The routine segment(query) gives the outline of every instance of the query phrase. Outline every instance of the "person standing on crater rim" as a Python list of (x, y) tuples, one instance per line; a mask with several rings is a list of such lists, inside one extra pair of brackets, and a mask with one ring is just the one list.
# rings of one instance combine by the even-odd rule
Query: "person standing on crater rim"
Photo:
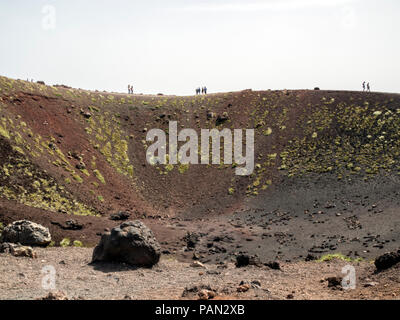
[(365, 86), (366, 82), (364, 80), (363, 84), (362, 82), (363, 92), (365, 92)]
[(205, 85), (203, 89), (205, 96), (207, 93), (207, 88)]
[(368, 81), (367, 86), (367, 92), (371, 92), (370, 88), (370, 84)]

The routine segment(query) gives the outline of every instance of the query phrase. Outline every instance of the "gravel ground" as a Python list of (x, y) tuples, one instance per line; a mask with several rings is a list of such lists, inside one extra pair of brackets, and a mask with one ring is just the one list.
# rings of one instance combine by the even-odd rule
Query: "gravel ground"
[[(92, 248), (50, 248), (46, 249), (37, 249), (38, 259), (16, 257), (6, 254), (0, 254), (0, 299), (5, 300), (13, 299), (24, 300), (39, 299), (48, 295), (49, 291), (63, 293), (69, 299), (196, 299), (197, 295), (182, 297), (183, 290), (194, 286), (207, 285), (218, 292), (216, 299), (334, 299), (400, 299), (400, 265), (379, 274), (374, 273), (375, 268), (370, 262), (354, 263), (357, 279), (356, 290), (344, 290), (340, 287), (329, 288), (326, 278), (341, 275), (342, 268), (349, 263), (339, 260), (328, 262), (309, 262), (281, 263), (281, 270), (274, 270), (267, 267), (250, 266), (243, 268), (237, 268), (231, 263), (223, 265), (206, 265), (206, 268), (195, 268), (189, 263), (178, 262), (173, 256), (163, 256), (159, 264), (152, 269), (133, 269), (126, 265), (116, 264), (102, 264), (90, 265)], [(50, 265), (56, 269), (56, 288), (47, 290), (42, 288), (43, 268)], [(260, 285), (251, 287), (248, 291), (239, 293), (237, 289), (242, 281), (249, 284), (253, 281), (258, 281)]]

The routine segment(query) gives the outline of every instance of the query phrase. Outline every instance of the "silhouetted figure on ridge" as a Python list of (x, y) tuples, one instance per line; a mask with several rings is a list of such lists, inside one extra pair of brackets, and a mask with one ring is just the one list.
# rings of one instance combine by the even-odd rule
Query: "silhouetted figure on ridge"
[(133, 94), (133, 85), (128, 85), (128, 92), (129, 94)]

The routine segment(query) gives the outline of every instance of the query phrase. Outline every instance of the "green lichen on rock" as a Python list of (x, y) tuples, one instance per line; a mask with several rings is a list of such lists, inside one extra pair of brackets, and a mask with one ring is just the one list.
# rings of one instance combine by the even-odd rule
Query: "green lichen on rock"
[(73, 247), (84, 247), (83, 243), (82, 242), (78, 240), (74, 240), (72, 244)]
[(60, 241), (60, 246), (63, 247), (67, 247), (71, 245), (71, 240), (69, 238), (65, 238)]

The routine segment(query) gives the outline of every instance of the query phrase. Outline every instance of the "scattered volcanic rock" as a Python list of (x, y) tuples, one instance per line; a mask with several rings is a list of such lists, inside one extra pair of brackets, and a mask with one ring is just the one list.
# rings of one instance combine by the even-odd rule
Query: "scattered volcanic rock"
[(207, 114), (207, 120), (210, 120), (216, 117), (216, 114), (214, 112), (208, 111)]
[(375, 265), (377, 269), (377, 271), (380, 271), (388, 269), (400, 262), (400, 249), (396, 252), (392, 252), (386, 253), (382, 255), (375, 259)]
[(7, 243), (4, 243), (0, 244), (0, 253), (7, 253), (11, 254), (16, 257), (24, 257), (37, 258), (37, 254), (36, 253), (32, 248), (32, 247), (27, 246), (23, 246), (19, 244), (9, 243), (5, 242)]
[(71, 89), (71, 87), (63, 84), (58, 84), (54, 85), (54, 87), (58, 87), (67, 89)]
[(222, 113), (224, 114), (218, 116), (216, 120), (216, 125), (220, 125), (220, 124), (224, 123), (229, 120), (229, 116), (227, 112)]
[(80, 114), (81, 112), (81, 114), (84, 118), (89, 119), (93, 116), (92, 115), (90, 112), (85, 111), (81, 109)]
[(129, 213), (125, 212), (119, 212), (115, 214), (113, 214), (110, 216), (110, 220), (117, 221), (121, 221), (129, 219), (130, 215)]
[(186, 287), (183, 292), (182, 295), (183, 298), (192, 298), (196, 297), (201, 300), (206, 300), (214, 298), (217, 294), (217, 290), (213, 288), (209, 285), (201, 284), (202, 285), (197, 285), (190, 287)]
[(71, 157), (77, 160), (82, 161), (82, 157), (81, 156), (78, 152), (74, 151), (73, 153), (72, 151)]
[(46, 296), (39, 299), (37, 300), (55, 301), (60, 301), (69, 300), (67, 296), (62, 292), (49, 292)]
[(261, 282), (258, 280), (253, 280), (251, 283), (251, 287), (254, 289), (260, 289), (261, 287)]
[(237, 268), (249, 266), (247, 265), (257, 265), (259, 264), (259, 260), (258, 257), (254, 256), (251, 256), (247, 254), (238, 254), (236, 258), (236, 266)]
[(305, 259), (306, 262), (318, 260), (318, 257), (312, 254), (308, 254), (306, 258)]
[(2, 233), (2, 242), (19, 243), (23, 245), (36, 246), (45, 246), (51, 243), (51, 236), (48, 228), (27, 220), (21, 220), (12, 223), (5, 228)]
[(216, 297), (216, 293), (215, 291), (203, 289), (204, 290), (200, 290), (198, 294), (198, 299), (201, 300), (210, 300)]
[(187, 233), (183, 239), (186, 243), (188, 249), (194, 249), (199, 240), (199, 235), (196, 233), (191, 232), (187, 232)]
[(281, 268), (279, 262), (275, 261), (270, 262), (266, 263), (265, 262), (265, 266), (269, 267), (270, 269), (277, 270), (281, 270)]
[(198, 261), (194, 261), (190, 266), (193, 268), (201, 268), (206, 269), (206, 266), (200, 262)]
[(364, 286), (366, 288), (370, 287), (374, 287), (378, 285), (380, 283), (374, 282), (367, 282), (369, 283), (365, 283)]
[(151, 267), (160, 261), (161, 249), (160, 245), (155, 238), (151, 230), (140, 221), (130, 221), (124, 223), (108, 232), (103, 235), (100, 242), (94, 250), (93, 253), (92, 262), (123, 262), (133, 266), (142, 267)]
[(341, 287), (342, 282), (342, 278), (340, 277), (330, 277), (325, 280), (328, 282), (328, 287), (331, 288), (336, 288)]
[(241, 293), (249, 291), (249, 289), (252, 287), (247, 283), (242, 283), (242, 285), (241, 283), (237, 289), (237, 292)]
[(76, 165), (76, 167), (78, 170), (82, 170), (86, 169), (86, 165), (84, 163), (80, 163)]
[(60, 224), (62, 223), (52, 221), (51, 223), (59, 227), (64, 230), (74, 230), (74, 231), (78, 230), (82, 230), (84, 226), (85, 225), (81, 224), (74, 220), (68, 220), (64, 223), (66, 224)]

